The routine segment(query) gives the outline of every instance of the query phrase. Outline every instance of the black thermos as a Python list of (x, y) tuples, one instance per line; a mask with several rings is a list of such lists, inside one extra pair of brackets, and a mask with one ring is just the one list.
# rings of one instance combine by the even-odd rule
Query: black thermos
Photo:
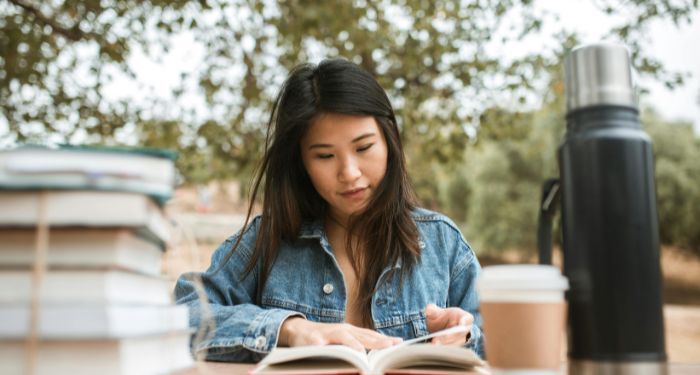
[[(567, 58), (565, 68), (567, 109), (565, 138), (559, 149), (559, 184), (551, 180), (546, 183), (543, 198), (542, 216), (551, 215), (551, 205), (557, 189), (561, 192), (563, 271), (570, 281), (568, 320), (569, 369), (571, 374), (660, 374), (667, 373), (662, 302), (662, 279), (660, 267), (660, 249), (652, 145), (649, 136), (641, 129), (630, 67), (629, 54), (625, 46), (612, 44), (595, 44), (575, 48)], [(550, 234), (540, 229), (540, 259), (546, 263), (552, 250), (547, 248)]]

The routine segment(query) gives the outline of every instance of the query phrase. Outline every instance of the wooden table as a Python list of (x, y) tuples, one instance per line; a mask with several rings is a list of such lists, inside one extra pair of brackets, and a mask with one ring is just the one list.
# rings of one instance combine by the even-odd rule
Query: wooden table
[[(246, 374), (256, 365), (252, 364), (232, 363), (208, 362), (197, 362), (197, 367), (177, 374), (180, 375), (231, 375)], [(700, 363), (669, 363), (669, 375), (695, 375), (700, 374)], [(563, 363), (561, 374), (566, 374), (566, 364)]]

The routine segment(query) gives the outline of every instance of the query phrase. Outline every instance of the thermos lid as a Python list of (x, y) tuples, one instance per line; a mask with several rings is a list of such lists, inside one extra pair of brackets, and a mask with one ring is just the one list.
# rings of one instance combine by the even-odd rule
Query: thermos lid
[(637, 108), (636, 98), (632, 81), (629, 53), (625, 45), (608, 43), (598, 43), (579, 46), (573, 49), (567, 57), (565, 64), (565, 81), (567, 105), (567, 112), (587, 107), (601, 105), (614, 105)]

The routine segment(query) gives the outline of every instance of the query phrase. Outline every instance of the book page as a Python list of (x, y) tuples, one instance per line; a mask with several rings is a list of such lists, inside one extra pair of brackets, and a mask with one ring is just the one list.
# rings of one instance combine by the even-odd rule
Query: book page
[(412, 339), (406, 340), (390, 348), (393, 349), (400, 347), (406, 346), (427, 341), (432, 339), (432, 338), (444, 336), (459, 333), (467, 333), (469, 330), (467, 326), (459, 325), (438, 331), (419, 337)]
[(459, 325), (438, 331), (422, 336), (416, 338), (403, 341), (400, 343), (385, 349), (379, 349), (371, 350), (368, 355), (368, 359), (371, 361), (372, 357), (379, 355), (380, 352), (384, 353), (395, 350), (399, 348), (419, 343), (425, 342), (433, 338), (457, 333), (464, 333), (468, 332), (468, 327)]
[(373, 353), (369, 360), (370, 366), (374, 372), (379, 373), (391, 369), (396, 369), (413, 367), (418, 366), (430, 366), (451, 367), (459, 369), (471, 369), (477, 366), (481, 366), (485, 363), (472, 350), (459, 346), (438, 345), (430, 344), (416, 344), (397, 348), (391, 348)]
[(404, 341), (401, 343), (385, 349), (371, 351), (368, 355), (368, 360), (372, 369), (377, 372), (389, 369), (398, 368), (402, 368), (421, 365), (436, 365), (461, 368), (470, 368), (474, 366), (483, 364), (481, 360), (472, 350), (463, 347), (440, 345), (434, 345), (429, 343), (425, 343), (433, 338), (458, 333), (464, 333), (468, 332), (468, 326), (456, 326), (431, 333), (417, 338)]
[[(334, 359), (341, 360), (350, 364), (361, 372), (369, 372), (368, 360), (366, 354), (342, 345), (325, 345), (323, 346), (305, 346), (286, 348), (277, 348), (262, 360), (259, 365), (253, 373), (271, 373), (265, 369), (275, 366), (273, 370), (285, 370), (285, 363), (304, 360), (321, 360)], [(289, 363), (293, 367), (298, 367), (300, 364)], [(327, 365), (322, 367), (327, 369)], [(304, 366), (308, 366), (307, 362)]]

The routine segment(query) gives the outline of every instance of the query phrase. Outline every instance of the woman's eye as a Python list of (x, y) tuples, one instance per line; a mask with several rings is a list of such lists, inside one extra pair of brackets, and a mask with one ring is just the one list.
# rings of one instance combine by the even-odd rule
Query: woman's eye
[(332, 154), (319, 154), (318, 153), (317, 158), (322, 159), (328, 159), (332, 157), (334, 155)]
[(375, 144), (371, 143), (362, 146), (357, 149), (359, 153), (367, 150), (373, 146)]

